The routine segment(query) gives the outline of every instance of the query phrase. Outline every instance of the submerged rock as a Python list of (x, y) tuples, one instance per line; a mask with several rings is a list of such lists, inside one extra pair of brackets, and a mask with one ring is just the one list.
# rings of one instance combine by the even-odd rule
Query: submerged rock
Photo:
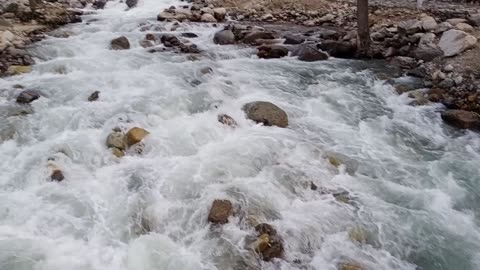
[(215, 200), (213, 203), (208, 216), (208, 222), (215, 224), (224, 224), (228, 223), (228, 219), (233, 213), (233, 207), (232, 203), (228, 200)]
[(342, 263), (338, 266), (338, 270), (366, 270), (361, 265), (355, 262), (344, 262), (346, 263)]
[(128, 39), (124, 36), (117, 38), (112, 40), (111, 43), (111, 49), (114, 50), (123, 50), (130, 49), (130, 43)]
[(125, 135), (121, 132), (111, 132), (113, 133), (109, 134), (106, 140), (106, 143), (107, 147), (116, 148), (120, 150), (125, 150), (126, 148)]
[(237, 125), (236, 121), (231, 117), (225, 114), (220, 114), (219, 116), (218, 114), (217, 120), (221, 123), (225, 125), (227, 125), (231, 127), (236, 127)]
[(98, 100), (100, 92), (99, 91), (95, 91), (88, 97), (88, 101), (91, 102)]
[(246, 114), (247, 118), (257, 123), (262, 123), (266, 126), (276, 126), (284, 128), (288, 126), (288, 117), (285, 111), (284, 111), (273, 103), (261, 101), (258, 101), (245, 104), (242, 109)]
[(113, 147), (111, 148), (110, 148), (113, 155), (119, 158), (123, 157), (124, 155), (125, 157), (125, 152), (120, 149)]
[(325, 154), (330, 164), (338, 168), (342, 165), (344, 165), (347, 173), (351, 175), (355, 174), (359, 166), (359, 163), (355, 160), (345, 155), (339, 153), (333, 152), (328, 152)]
[(9, 66), (6, 73), (9, 75), (18, 75), (31, 72), (32, 70), (32, 66), (26, 65), (12, 65), (10, 66)]
[(474, 112), (461, 110), (448, 110), (444, 112), (442, 112), (441, 117), (446, 123), (455, 127), (465, 129), (480, 129), (480, 115)]
[(141, 128), (135, 127), (134, 127), (127, 132), (125, 141), (126, 141), (127, 146), (129, 147), (143, 140), (146, 136), (150, 134), (147, 130)]
[(280, 236), (277, 235), (277, 231), (270, 225), (266, 223), (255, 225), (255, 229), (259, 234), (258, 238), (254, 244), (254, 249), (257, 254), (259, 254), (264, 261), (270, 261), (275, 258), (282, 258), (284, 255), (284, 251), (283, 242)]
[(65, 177), (64, 176), (61, 170), (57, 169), (52, 172), (51, 177), (52, 181), (56, 181), (58, 182), (63, 181)]
[(40, 94), (38, 91), (34, 90), (25, 90), (18, 95), (15, 102), (25, 104), (30, 103), (40, 98)]

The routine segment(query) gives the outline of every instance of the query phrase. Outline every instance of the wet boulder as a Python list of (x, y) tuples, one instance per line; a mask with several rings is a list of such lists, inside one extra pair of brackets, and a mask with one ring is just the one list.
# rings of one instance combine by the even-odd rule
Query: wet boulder
[(292, 45), (296, 45), (301, 44), (305, 42), (305, 38), (299, 35), (295, 35), (289, 34), (285, 36), (284, 35), (285, 42), (284, 40), (284, 44)]
[(217, 118), (218, 122), (223, 123), (221, 124), (227, 125), (231, 127), (236, 127), (237, 125), (236, 121), (231, 117), (229, 115), (223, 114), (219, 114)]
[(111, 49), (114, 50), (123, 50), (130, 49), (130, 43), (128, 39), (124, 36), (117, 38), (112, 40), (111, 43)]
[(282, 46), (276, 45), (265, 45), (258, 47), (257, 57), (261, 58), (268, 59), (276, 58), (280, 58), (284, 57), (288, 55), (288, 49)]
[(90, 102), (97, 101), (99, 97), (100, 91), (95, 91), (88, 97), (88, 101)]
[(457, 110), (448, 110), (441, 113), (441, 117), (443, 121), (452, 126), (463, 129), (472, 129), (476, 130), (480, 129), (480, 114), (471, 111)]
[(124, 155), (125, 157), (125, 152), (123, 150), (113, 147), (111, 148), (110, 149), (113, 155), (119, 158), (123, 157)]
[(40, 98), (40, 92), (39, 92), (35, 90), (26, 90), (24, 91), (23, 91), (17, 96), (16, 101), (18, 103), (27, 104), (32, 102)]
[(234, 44), (236, 40), (234, 33), (230, 30), (229, 29), (225, 29), (215, 33), (214, 38), (214, 42), (215, 44), (224, 45)]
[(228, 219), (233, 213), (233, 207), (232, 203), (228, 200), (215, 200), (212, 205), (208, 216), (208, 222), (215, 224), (224, 224), (228, 223)]
[(471, 35), (459, 30), (452, 29), (443, 33), (438, 45), (443, 51), (445, 56), (449, 57), (454, 56), (462, 52), (475, 46), (477, 42), (477, 38)]
[(136, 127), (134, 127), (127, 132), (125, 141), (126, 141), (127, 146), (129, 147), (142, 141), (146, 136), (150, 134), (148, 131), (142, 128)]
[(164, 45), (166, 47), (174, 47), (182, 45), (182, 43), (175, 35), (169, 34), (165, 34), (161, 36), (161, 41)]
[(352, 262), (343, 262), (345, 263), (341, 263), (338, 267), (338, 270), (364, 270), (366, 269), (359, 264), (360, 263)]
[(57, 169), (53, 171), (51, 175), (51, 180), (54, 181), (60, 182), (64, 180), (65, 177), (64, 176), (62, 171), (58, 169)]
[(138, 0), (126, 0), (126, 5), (127, 3), (128, 8), (132, 8), (137, 6), (138, 2)]
[(250, 33), (249, 33), (243, 38), (243, 42), (248, 43), (246, 44), (251, 44), (253, 45), (258, 44), (258, 40), (262, 40), (275, 39), (274, 35), (272, 33), (260, 31), (255, 31)]
[(271, 225), (264, 223), (255, 226), (255, 229), (259, 235), (254, 245), (254, 249), (257, 254), (259, 254), (264, 261), (270, 261), (275, 258), (282, 258), (284, 255), (284, 251), (283, 242), (282, 238), (278, 235), (276, 230)]
[(107, 136), (106, 143), (107, 147), (112, 148), (116, 148), (121, 150), (125, 150), (126, 149), (125, 136), (122, 132), (114, 131), (116, 132), (113, 132)]
[(181, 33), (182, 38), (183, 37), (190, 38), (197, 38), (198, 36), (197, 34), (190, 32), (184, 32), (186, 33)]
[(104, 9), (104, 8), (106, 4), (107, 0), (96, 0), (92, 5), (93, 8), (98, 9)]
[(354, 58), (357, 52), (357, 46), (353, 43), (346, 41), (324, 40), (326, 41), (323, 41), (319, 44), (317, 44), (317, 48), (328, 53), (331, 56), (341, 58)]
[(299, 61), (312, 62), (326, 60), (329, 58), (328, 54), (324, 52), (317, 49), (314, 45), (310, 44), (299, 45), (292, 53), (292, 56), (297, 56)]
[(242, 109), (246, 114), (247, 118), (257, 123), (262, 123), (266, 126), (277, 126), (283, 128), (288, 127), (288, 117), (285, 111), (280, 108), (274, 104), (269, 102), (261, 101), (257, 101), (255, 102), (251, 102), (244, 105)]

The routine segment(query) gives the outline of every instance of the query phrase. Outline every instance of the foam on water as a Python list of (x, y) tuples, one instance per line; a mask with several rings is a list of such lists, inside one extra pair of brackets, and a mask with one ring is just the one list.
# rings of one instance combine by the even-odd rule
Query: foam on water
[[(260, 60), (253, 56), (254, 50), (235, 46), (216, 46), (211, 41), (217, 28), (197, 24), (182, 25), (180, 29), (200, 34), (193, 41), (210, 56), (194, 62), (188, 61), (183, 54), (149, 53), (137, 44), (145, 34), (138, 25), (148, 20), (155, 24), (156, 14), (176, 1), (143, 0), (136, 9), (125, 11), (125, 4), (110, 0), (106, 9), (84, 17), (85, 23), (65, 27), (73, 34), (68, 38), (48, 38), (31, 49), (39, 61), (32, 73), (0, 80), (2, 114), (1, 131), (15, 130), (14, 136), (0, 145), (0, 270), (49, 270), (254, 269), (335, 269), (339, 262), (354, 260), (371, 269), (400, 270), (421, 269), (425, 270), (480, 269), (479, 195), (480, 191), (480, 139), (476, 133), (455, 130), (444, 125), (436, 112), (440, 106), (410, 107), (408, 97), (396, 95), (383, 81), (375, 80), (372, 72), (358, 68), (363, 63), (335, 59), (317, 63), (304, 63), (292, 58), (276, 60)], [(284, 240), (286, 259), (265, 263), (252, 256), (246, 245), (253, 230), (246, 222), (246, 216), (254, 216), (275, 226)], [(120, 160), (114, 158), (105, 145), (105, 138), (116, 126), (127, 128), (140, 125), (150, 131), (143, 155), (130, 154)], [(289, 129), (260, 126), (246, 120), (241, 110), (242, 105), (253, 100), (271, 101), (287, 111), (290, 121)], [(212, 200), (225, 197), (235, 203), (239, 213), (220, 231), (211, 229), (206, 220)], [(43, 96), (32, 104), (33, 114), (8, 117), (4, 109), (14, 105), (14, 98), (21, 90), (12, 88), (15, 83), (40, 90)], [(360, 165), (355, 176), (332, 167), (323, 155), (328, 151), (339, 152), (358, 161)], [(332, 195), (310, 190), (310, 182), (327, 189), (348, 191), (353, 198), (353, 204), (337, 202)], [(359, 226), (368, 230), (369, 244), (359, 246), (349, 240), (348, 231)], [(65, 174), (65, 182), (49, 183), (48, 159), (52, 157)], [(125, 51), (108, 50), (110, 40), (121, 35), (130, 38), (132, 49)], [(235, 130), (216, 122), (218, 113), (227, 113), (239, 123)], [(87, 97), (95, 90), (101, 91), (99, 102), (87, 102)], [(198, 70), (206, 66), (213, 67), (214, 74), (202, 76)], [(194, 78), (203, 82), (198, 86), (191, 86)]]

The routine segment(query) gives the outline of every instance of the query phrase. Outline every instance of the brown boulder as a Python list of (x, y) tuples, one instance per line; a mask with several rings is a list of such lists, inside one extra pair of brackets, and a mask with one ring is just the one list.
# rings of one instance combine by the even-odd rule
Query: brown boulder
[(146, 136), (150, 134), (147, 130), (141, 128), (135, 127), (134, 127), (127, 132), (126, 137), (126, 142), (128, 147), (129, 147), (143, 140)]
[(448, 110), (443, 112), (442, 111), (441, 117), (446, 123), (450, 125), (458, 128), (467, 129), (480, 129), (480, 115), (474, 112), (461, 110)]
[(276, 230), (270, 225), (266, 223), (256, 225), (255, 229), (259, 234), (259, 235), (254, 247), (255, 251), (261, 256), (264, 261), (270, 261), (275, 258), (282, 258), (284, 254), (283, 242), (280, 236), (278, 236)]
[(277, 106), (269, 102), (259, 101), (255, 101), (257, 102), (253, 102), (245, 104), (242, 109), (246, 114), (248, 119), (255, 121), (257, 123), (262, 123), (266, 126), (276, 126), (284, 128), (288, 126), (288, 116), (285, 111), (284, 111)]
[(123, 50), (130, 49), (130, 44), (128, 39), (124, 36), (117, 38), (112, 40), (111, 43), (111, 49), (114, 50)]
[(228, 223), (228, 219), (233, 213), (233, 206), (231, 202), (227, 200), (215, 200), (213, 203), (208, 216), (208, 222), (215, 224), (224, 224)]

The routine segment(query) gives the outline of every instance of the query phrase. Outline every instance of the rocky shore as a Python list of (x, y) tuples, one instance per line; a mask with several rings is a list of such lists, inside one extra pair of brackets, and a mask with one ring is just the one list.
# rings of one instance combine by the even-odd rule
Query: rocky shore
[[(398, 76), (407, 75), (421, 79), (421, 84), (409, 85), (396, 83), (395, 77), (390, 80), (399, 94), (405, 94), (412, 98), (412, 105), (423, 105), (429, 102), (440, 102), (446, 106), (449, 117), (442, 116), (447, 123), (457, 127), (476, 129), (480, 128), (480, 99), (477, 86), (479, 82), (478, 62), (480, 49), (477, 44), (480, 22), (480, 7), (472, 5), (463, 6), (456, 3), (440, 3), (436, 6), (428, 5), (426, 9), (419, 10), (403, 5), (401, 0), (396, 6), (393, 2), (374, 3), (370, 13), (372, 43), (371, 58), (384, 59), (387, 63), (400, 69)], [(159, 21), (198, 22), (214, 23), (225, 21), (225, 27), (215, 35), (214, 42), (221, 45), (242, 44), (258, 47), (258, 58), (279, 58), (287, 56), (296, 56), (303, 61), (317, 61), (326, 60), (329, 56), (341, 58), (357, 59), (356, 4), (349, 1), (311, 1), (307, 2), (269, 1), (231, 1), (213, 0), (211, 1), (195, 1), (190, 5), (172, 7), (160, 13), (158, 17)]]
[(88, 0), (78, 0), (38, 1), (33, 13), (28, 0), (7, 0), (0, 3), (0, 76), (12, 75), (29, 72), (32, 66), (35, 62), (26, 50), (31, 43), (41, 40), (47, 32), (69, 23), (81, 22), (81, 11), (74, 9), (83, 7), (88, 4)]

